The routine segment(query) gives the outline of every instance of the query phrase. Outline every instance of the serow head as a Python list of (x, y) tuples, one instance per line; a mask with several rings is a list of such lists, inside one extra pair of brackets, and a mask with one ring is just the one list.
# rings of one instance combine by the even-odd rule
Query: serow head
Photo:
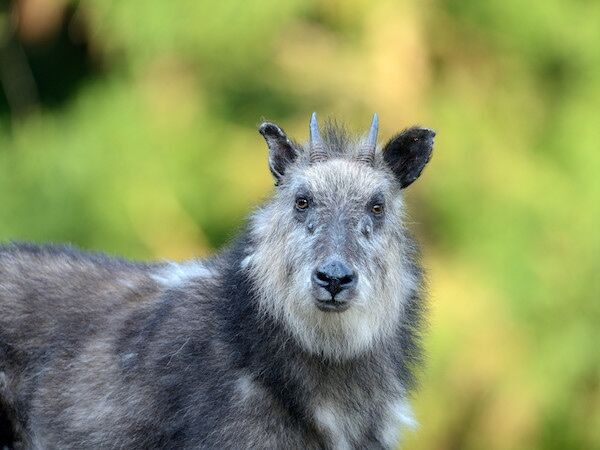
[(309, 141), (304, 145), (296, 143), (278, 126), (269, 122), (261, 124), (259, 130), (269, 147), (269, 167), (277, 187), (274, 196), (253, 216), (251, 229), (255, 244), (252, 268), (266, 309), (290, 322), (293, 327), (300, 329), (332, 326), (325, 317), (346, 317), (345, 322), (360, 328), (360, 320), (368, 320), (375, 329), (391, 317), (398, 318), (404, 299), (415, 286), (415, 276), (411, 267), (411, 241), (403, 225), (404, 208), (401, 192), (418, 178), (431, 156), (435, 134), (430, 128), (412, 127), (396, 135), (381, 148), (377, 146), (378, 116), (374, 115), (368, 132), (358, 137), (350, 137), (344, 128), (330, 123), (321, 130), (313, 113), (309, 126)]

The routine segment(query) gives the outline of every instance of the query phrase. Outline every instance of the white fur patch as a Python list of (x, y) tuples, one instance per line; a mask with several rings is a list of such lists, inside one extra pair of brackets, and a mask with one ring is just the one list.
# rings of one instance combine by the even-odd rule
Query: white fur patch
[(131, 360), (137, 356), (137, 353), (131, 352), (123, 355), (121, 359), (123, 362), (127, 362)]
[(214, 274), (204, 263), (197, 261), (189, 261), (191, 262), (179, 263), (169, 262), (167, 265), (151, 275), (153, 279), (168, 288), (174, 288), (185, 284), (191, 280), (199, 278), (210, 278), (214, 276)]
[(343, 409), (333, 403), (322, 404), (315, 408), (314, 413), (314, 418), (317, 425), (328, 438), (333, 448), (337, 450), (344, 450), (351, 449), (360, 438), (364, 431), (364, 418), (355, 411), (353, 413)]
[(410, 404), (406, 399), (402, 398), (390, 403), (388, 412), (383, 421), (382, 440), (386, 445), (392, 448), (397, 446), (401, 437), (401, 431), (406, 428), (413, 429), (417, 427), (417, 423)]
[(138, 286), (135, 283), (127, 279), (121, 279), (120, 282), (122, 285), (129, 289), (134, 289)]
[[(344, 450), (352, 448), (354, 442), (360, 439), (364, 431), (363, 426), (364, 417), (330, 403), (318, 405), (314, 411), (315, 422), (320, 430), (327, 436), (333, 447), (337, 450)], [(410, 404), (403, 396), (389, 402), (382, 416), (379, 430), (381, 442), (388, 448), (396, 448), (400, 442), (402, 430), (412, 429), (417, 426)]]
[(253, 257), (253, 255), (248, 255), (241, 261), (240, 265), (241, 269), (246, 269), (252, 261)]
[(48, 448), (48, 446), (40, 436), (36, 432), (38, 428), (35, 417), (30, 419), (31, 422), (28, 428), (32, 431), (26, 432), (24, 438), (26, 445), (25, 447), (32, 450), (43, 450)]
[(235, 387), (237, 392), (242, 400), (244, 401), (249, 399), (255, 395), (257, 391), (257, 387), (256, 384), (249, 375), (241, 375), (236, 381)]

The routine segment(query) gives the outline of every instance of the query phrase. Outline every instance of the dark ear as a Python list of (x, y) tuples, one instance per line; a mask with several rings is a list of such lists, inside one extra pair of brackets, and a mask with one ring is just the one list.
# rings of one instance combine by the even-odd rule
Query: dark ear
[(407, 187), (418, 178), (431, 156), (436, 133), (432, 129), (414, 127), (404, 131), (393, 138), (388, 142), (384, 148), (383, 153), (384, 160), (394, 173), (402, 188)]
[(297, 158), (297, 153), (292, 143), (281, 128), (273, 123), (265, 122), (260, 125), (259, 131), (266, 141), (269, 148), (269, 168), (275, 179), (276, 186), (283, 176), (287, 168)]

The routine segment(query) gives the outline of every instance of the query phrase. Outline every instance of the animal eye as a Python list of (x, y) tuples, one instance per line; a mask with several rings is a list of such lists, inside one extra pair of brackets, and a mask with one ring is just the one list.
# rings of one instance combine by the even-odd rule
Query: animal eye
[(309, 204), (308, 200), (307, 199), (303, 197), (298, 197), (300, 198), (297, 198), (295, 203), (296, 209), (301, 210), (305, 210), (308, 208)]
[(376, 215), (380, 215), (382, 214), (384, 210), (384, 206), (381, 204), (374, 204), (371, 208), (371, 212)]

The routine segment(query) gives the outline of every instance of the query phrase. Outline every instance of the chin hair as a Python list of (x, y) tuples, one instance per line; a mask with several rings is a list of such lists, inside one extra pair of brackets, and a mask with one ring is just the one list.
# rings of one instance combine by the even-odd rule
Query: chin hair
[(306, 352), (334, 360), (342, 360), (356, 357), (382, 344), (397, 333), (403, 308), (403, 298), (414, 289), (415, 283), (409, 276), (398, 276), (396, 282), (388, 282), (378, 295), (374, 295), (374, 286), (367, 278), (363, 277), (349, 308), (342, 312), (325, 312), (318, 309), (310, 288), (310, 272), (306, 269), (296, 271), (284, 286), (281, 282), (283, 278), (274, 271), (253, 271), (255, 276), (260, 273), (260, 281), (254, 283), (258, 296), (258, 302), (261, 313), (268, 315), (280, 323)]

